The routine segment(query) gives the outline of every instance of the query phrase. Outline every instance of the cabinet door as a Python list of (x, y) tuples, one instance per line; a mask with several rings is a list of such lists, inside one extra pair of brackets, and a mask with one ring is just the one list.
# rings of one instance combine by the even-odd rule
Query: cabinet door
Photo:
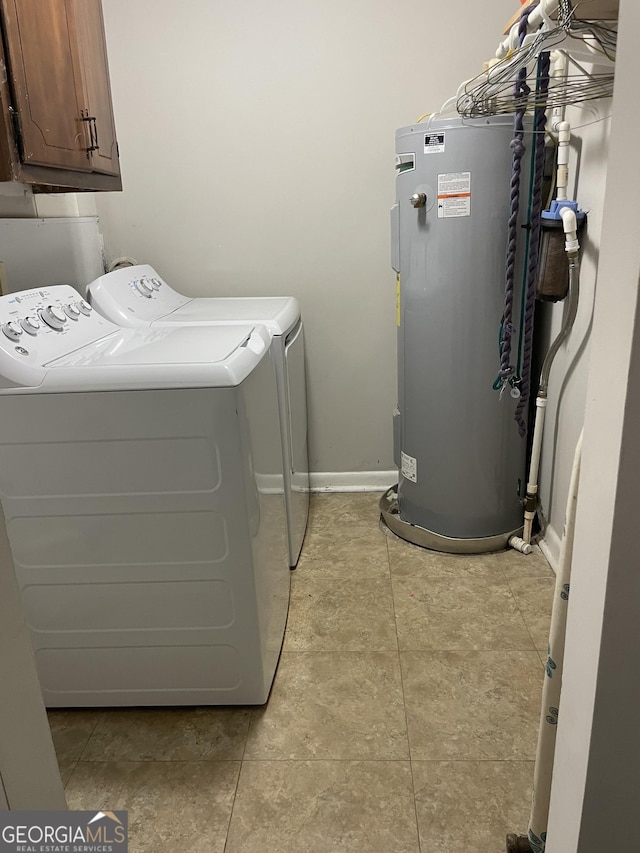
[(91, 169), (87, 152), (87, 128), (82, 119), (83, 96), (79, 54), (76, 41), (68, 18), (65, 0), (37, 0), (37, 13), (34, 7), (34, 0), (2, 0), (5, 42), (10, 65), (9, 72), (20, 131), (21, 158), (24, 163), (63, 167), (86, 171)]
[(120, 171), (109, 80), (109, 74), (102, 13), (101, 0), (66, 0), (72, 22), (77, 36), (85, 95), (85, 109), (94, 120), (93, 127), (95, 132), (94, 149), (91, 153), (91, 170), (99, 172), (118, 175)]

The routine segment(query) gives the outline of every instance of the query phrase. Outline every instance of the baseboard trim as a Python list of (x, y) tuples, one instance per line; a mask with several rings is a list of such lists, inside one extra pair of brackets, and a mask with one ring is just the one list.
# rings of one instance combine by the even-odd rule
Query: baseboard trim
[(541, 539), (538, 544), (542, 552), (553, 571), (557, 574), (560, 557), (562, 540), (554, 528), (551, 524), (547, 524), (544, 535), (544, 539)]
[(315, 492), (351, 492), (384, 491), (398, 482), (398, 470), (386, 471), (338, 472), (315, 472), (310, 474), (310, 491)]

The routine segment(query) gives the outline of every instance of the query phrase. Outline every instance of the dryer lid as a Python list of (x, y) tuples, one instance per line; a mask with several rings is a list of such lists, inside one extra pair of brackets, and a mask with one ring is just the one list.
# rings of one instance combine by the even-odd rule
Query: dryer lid
[(161, 325), (177, 322), (191, 324), (214, 323), (226, 324), (241, 322), (264, 325), (272, 336), (286, 335), (296, 324), (300, 316), (300, 305), (294, 297), (247, 297), (243, 298), (229, 297), (220, 298), (208, 297), (199, 297), (192, 299), (169, 314), (156, 321), (153, 325)]
[(136, 265), (115, 270), (90, 283), (88, 287), (88, 299), (103, 316), (121, 326), (144, 327), (149, 325), (208, 324), (263, 324), (272, 335), (286, 335), (295, 325), (300, 317), (300, 305), (294, 297), (202, 297), (190, 298), (178, 292), (168, 285), (150, 265)]

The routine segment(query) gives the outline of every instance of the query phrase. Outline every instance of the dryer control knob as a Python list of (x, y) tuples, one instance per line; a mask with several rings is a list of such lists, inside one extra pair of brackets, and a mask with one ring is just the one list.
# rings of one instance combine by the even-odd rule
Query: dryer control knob
[(152, 278), (148, 280), (150, 284), (154, 290), (159, 290), (160, 286), (160, 282), (157, 278)]
[(10, 340), (15, 342), (19, 341), (22, 334), (23, 334), (23, 330), (21, 326), (18, 322), (14, 321), (10, 321), (2, 326), (2, 330), (5, 336)]
[(80, 316), (80, 310), (76, 304), (72, 303), (64, 306), (64, 311), (67, 316), (71, 319), (77, 321)]
[(29, 315), (20, 321), (20, 325), (24, 331), (33, 336), (37, 335), (37, 333), (40, 328), (40, 323), (38, 319), (34, 315)]
[(153, 292), (152, 287), (150, 287), (144, 279), (140, 279), (134, 283), (135, 288), (139, 294), (147, 298), (151, 298), (152, 292)]
[(74, 303), (80, 313), (88, 317), (92, 312), (93, 308), (86, 300), (82, 299)]
[(67, 318), (63, 311), (56, 306), (50, 306), (38, 310), (38, 315), (45, 324), (56, 331), (63, 331)]

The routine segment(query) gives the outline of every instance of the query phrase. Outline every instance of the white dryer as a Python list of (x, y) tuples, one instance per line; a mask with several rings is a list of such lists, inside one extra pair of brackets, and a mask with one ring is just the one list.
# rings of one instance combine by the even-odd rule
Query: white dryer
[(307, 524), (309, 501), (309, 472), (307, 438), (307, 410), (303, 328), (299, 304), (294, 297), (221, 298), (191, 298), (174, 291), (150, 265), (137, 265), (116, 270), (97, 279), (88, 286), (87, 293), (90, 303), (106, 318), (123, 327), (153, 327), (187, 325), (252, 323), (264, 325), (273, 337), (275, 362), (277, 374), (284, 463), (284, 483), (288, 528), (289, 562), (292, 568), (297, 564)]
[(48, 706), (263, 704), (267, 699), (282, 646), (290, 589), (276, 375), (271, 340), (264, 327), (241, 326), (185, 328), (121, 329), (99, 315), (71, 287), (61, 285), (0, 297), (0, 491), (24, 607), (30, 628), (45, 701)]

